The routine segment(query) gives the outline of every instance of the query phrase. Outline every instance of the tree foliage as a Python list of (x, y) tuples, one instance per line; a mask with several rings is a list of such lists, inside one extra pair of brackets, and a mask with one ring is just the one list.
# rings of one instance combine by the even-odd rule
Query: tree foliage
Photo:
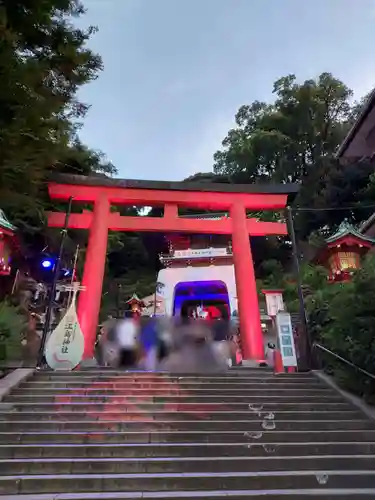
[[(51, 253), (57, 253), (60, 240), (60, 230), (46, 228), (45, 214), (47, 210), (66, 210), (64, 204), (52, 202), (47, 195), (47, 178), (55, 173), (90, 175), (115, 175), (116, 169), (101, 152), (89, 148), (81, 142), (78, 135), (80, 126), (90, 106), (78, 99), (78, 91), (84, 85), (96, 79), (102, 68), (101, 57), (90, 50), (87, 43), (96, 30), (93, 26), (84, 29), (76, 27), (76, 20), (85, 14), (84, 5), (77, 0), (4, 0), (0, 7), (1, 42), (0, 47), (0, 84), (2, 91), (0, 97), (0, 193), (1, 207), (18, 228), (27, 262), (36, 271), (41, 250), (46, 249)], [(109, 279), (106, 288), (113, 279), (125, 279), (130, 270), (149, 269), (148, 258), (151, 253), (151, 267), (155, 266), (155, 254), (146, 250), (145, 239), (136, 234), (109, 234), (107, 269)], [(83, 231), (69, 231), (65, 244), (64, 258), (68, 263), (73, 256), (77, 246), (81, 247), (78, 270), (82, 270), (87, 236)], [(137, 215), (137, 209), (119, 207), (122, 214)], [(149, 293), (154, 288), (155, 278), (146, 273)], [(89, 208), (80, 206), (73, 209)]]
[(89, 174), (95, 171), (114, 172), (114, 168), (98, 153), (85, 148), (77, 139), (77, 131), (81, 119), (85, 116), (88, 106), (78, 100), (77, 93), (80, 87), (96, 78), (102, 67), (101, 58), (86, 47), (87, 42), (95, 30), (94, 26), (85, 30), (76, 28), (71, 21), (85, 13), (82, 4), (77, 0), (4, 0), (0, 9), (1, 40), (0, 49), (0, 86), (2, 90), (0, 97), (0, 196), (2, 208), (20, 229), (27, 232), (36, 232), (42, 225), (46, 199), (46, 177), (54, 171), (71, 172)]
[[(375, 295), (375, 256), (371, 255), (364, 260), (361, 270), (354, 272), (352, 281), (348, 283), (327, 284), (316, 286), (306, 301), (309, 320), (310, 333), (315, 341), (319, 342), (325, 347), (359, 367), (375, 375), (375, 339), (373, 334), (375, 326), (375, 318), (373, 312), (373, 306)], [(345, 387), (359, 394), (374, 403), (375, 382), (371, 378), (335, 359), (328, 355), (323, 356), (326, 366)]]
[(269, 181), (282, 182), (300, 182), (325, 157), (333, 155), (347, 130), (351, 112), (349, 100), (353, 92), (341, 82), (328, 73), (323, 73), (315, 80), (308, 80), (301, 84), (297, 83), (295, 75), (289, 75), (276, 81), (273, 90), (276, 99), (273, 104), (256, 101), (250, 105), (241, 106), (235, 117), (237, 127), (229, 132), (223, 142), (224, 150), (216, 153), (214, 171), (220, 174), (240, 176), (247, 182)]
[(256, 101), (240, 108), (235, 117), (236, 127), (229, 131), (223, 142), (223, 149), (214, 154), (214, 172), (219, 175), (229, 177), (232, 181), (246, 183), (273, 182), (281, 183), (292, 182), (300, 184), (300, 192), (295, 202), (296, 207), (312, 208), (316, 211), (299, 212), (295, 220), (299, 238), (307, 238), (311, 232), (324, 228), (333, 229), (345, 216), (357, 222), (369, 215), (366, 211), (348, 211), (344, 213), (334, 212), (332, 208), (365, 203), (370, 198), (365, 191), (370, 173), (374, 170), (374, 163), (369, 161), (360, 164), (340, 165), (334, 155), (353, 121), (360, 111), (363, 102), (351, 104), (352, 91), (342, 82), (328, 73), (323, 73), (316, 79), (298, 83), (294, 74), (281, 78), (274, 83), (273, 92), (275, 99), (273, 103), (268, 103)]
[(20, 309), (11, 305), (6, 302), (0, 302), (0, 361), (17, 359), (20, 355), (22, 335), (25, 333), (27, 325), (27, 319)]

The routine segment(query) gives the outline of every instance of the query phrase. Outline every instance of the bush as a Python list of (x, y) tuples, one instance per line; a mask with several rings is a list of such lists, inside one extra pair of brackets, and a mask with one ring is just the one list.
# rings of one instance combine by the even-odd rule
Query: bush
[(23, 334), (27, 326), (27, 321), (18, 308), (11, 305), (6, 302), (2, 302), (0, 305), (0, 361), (7, 361), (21, 358), (22, 347), (21, 342)]
[[(308, 313), (310, 332), (313, 339), (340, 356), (372, 374), (375, 372), (375, 256), (370, 256), (364, 260), (362, 268), (354, 273), (351, 282), (339, 284), (329, 284), (316, 290), (307, 298), (306, 305)], [(375, 403), (375, 380), (348, 366), (325, 355), (324, 360), (326, 365), (339, 383), (347, 389), (360, 395), (369, 402)]]

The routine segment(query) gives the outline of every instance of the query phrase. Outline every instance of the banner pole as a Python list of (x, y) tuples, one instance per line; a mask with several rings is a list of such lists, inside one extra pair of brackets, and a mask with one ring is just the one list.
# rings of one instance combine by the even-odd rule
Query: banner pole
[(60, 271), (61, 264), (61, 260), (63, 252), (68, 227), (69, 219), (71, 213), (72, 203), (73, 197), (70, 197), (68, 207), (65, 216), (64, 226), (61, 232), (61, 238), (58, 258), (57, 258), (54, 270), (53, 278), (45, 319), (41, 341), (38, 356), (36, 368), (39, 369), (42, 367), (44, 359), (44, 350), (47, 337), (49, 330), (51, 319), (52, 314), (53, 302), (55, 297), (56, 287)]

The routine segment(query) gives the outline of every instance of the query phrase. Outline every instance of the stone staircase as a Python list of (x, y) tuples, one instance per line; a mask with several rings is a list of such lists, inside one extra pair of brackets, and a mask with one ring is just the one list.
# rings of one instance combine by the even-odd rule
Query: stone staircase
[(173, 500), (189, 498), (238, 500), (247, 498), (268, 500), (297, 499), (305, 500), (375, 498), (375, 424), (311, 374), (273, 375), (268, 369), (232, 369), (227, 374), (206, 376), (173, 376), (105, 370), (87, 370), (69, 373), (39, 372), (12, 392), (0, 406), (0, 499), (59, 500), (166, 498)]

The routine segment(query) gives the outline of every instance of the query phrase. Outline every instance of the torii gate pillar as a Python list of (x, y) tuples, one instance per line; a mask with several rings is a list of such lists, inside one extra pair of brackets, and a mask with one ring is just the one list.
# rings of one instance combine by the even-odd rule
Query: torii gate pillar
[(96, 338), (96, 331), (97, 327), (102, 295), (102, 287), (105, 269), (108, 237), (108, 219), (110, 211), (110, 204), (106, 196), (103, 196), (95, 201), (93, 215), (89, 231), (89, 237), (82, 281), (82, 285), (87, 290), (79, 295), (77, 312), (80, 325), (85, 337), (85, 346), (83, 359), (93, 358)]
[(242, 353), (244, 359), (248, 360), (264, 361), (264, 351), (263, 336), (261, 328), (261, 323), (255, 274), (249, 235), (247, 229), (247, 221), (245, 208), (241, 203), (236, 203), (231, 207), (230, 214), (233, 222), (232, 243), (235, 274), (240, 325)]

